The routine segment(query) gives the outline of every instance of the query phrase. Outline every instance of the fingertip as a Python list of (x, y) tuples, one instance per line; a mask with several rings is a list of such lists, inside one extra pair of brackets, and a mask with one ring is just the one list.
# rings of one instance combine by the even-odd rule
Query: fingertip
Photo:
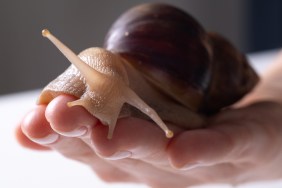
[(77, 137), (84, 136), (91, 128), (91, 127), (97, 123), (97, 119), (87, 112), (83, 107), (79, 106), (68, 107), (67, 104), (72, 101), (76, 99), (74, 96), (66, 95), (60, 95), (51, 101), (47, 107), (45, 114), (45, 115), (47, 119), (50, 123), (53, 130), (59, 134), (60, 134), (67, 137)]
[(46, 106), (44, 105), (38, 105), (28, 113), (25, 116), (22, 120), (20, 125), (23, 133), (27, 138), (36, 143), (42, 145), (47, 145), (55, 143), (59, 138), (59, 135), (52, 130), (48, 121), (46, 120), (45, 115)]
[(21, 129), (25, 135), (29, 138), (39, 138), (44, 137), (49, 134), (53, 132), (52, 131), (50, 128), (49, 124), (46, 119), (44, 113), (45, 115), (46, 106), (40, 105), (38, 106), (37, 106), (26, 114), (24, 118), (22, 119), (21, 124)]
[(36, 143), (30, 140), (23, 132), (20, 125), (18, 125), (15, 130), (15, 136), (19, 144), (23, 147), (30, 149), (36, 150), (40, 150), (44, 151), (51, 150), (49, 147), (43, 146)]

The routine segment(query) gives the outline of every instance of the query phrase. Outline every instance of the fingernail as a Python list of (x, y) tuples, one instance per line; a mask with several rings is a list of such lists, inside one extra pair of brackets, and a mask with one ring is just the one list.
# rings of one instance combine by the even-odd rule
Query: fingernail
[(56, 142), (59, 138), (59, 135), (55, 133), (53, 133), (46, 136), (47, 137), (39, 138), (30, 138), (31, 140), (39, 144), (44, 145), (52, 144)]
[(88, 128), (85, 126), (83, 126), (79, 128), (72, 131), (66, 132), (60, 132), (61, 135), (69, 137), (78, 137), (83, 136), (88, 132)]
[(189, 163), (180, 168), (179, 170), (185, 171), (197, 168), (198, 167), (204, 166), (203, 165), (203, 164), (198, 162), (196, 163)]
[(128, 158), (132, 156), (132, 152), (128, 151), (121, 151), (117, 152), (111, 156), (109, 157), (104, 157), (105, 159), (112, 160), (118, 160)]

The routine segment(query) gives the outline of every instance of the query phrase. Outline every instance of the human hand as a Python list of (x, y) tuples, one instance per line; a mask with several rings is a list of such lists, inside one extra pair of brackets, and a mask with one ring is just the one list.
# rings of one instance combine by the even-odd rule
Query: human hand
[(103, 180), (113, 182), (139, 182), (154, 187), (182, 187), (210, 183), (229, 183), (236, 184), (251, 181), (281, 178), (281, 171), (279, 165), (282, 159), (281, 144), (281, 133), (282, 107), (278, 104), (267, 102), (258, 103), (239, 109), (226, 110), (209, 120), (207, 128), (187, 131), (171, 125), (169, 126), (177, 133), (173, 139), (167, 139), (159, 128), (146, 121), (133, 118), (125, 118), (119, 120), (114, 136), (112, 140), (107, 140), (107, 127), (101, 124), (80, 106), (69, 108), (65, 104), (75, 98), (63, 95), (56, 98), (47, 106), (38, 106), (24, 117), (17, 130), (18, 139), (23, 145), (36, 149), (50, 148), (56, 150), (69, 158), (80, 161), (91, 167)]

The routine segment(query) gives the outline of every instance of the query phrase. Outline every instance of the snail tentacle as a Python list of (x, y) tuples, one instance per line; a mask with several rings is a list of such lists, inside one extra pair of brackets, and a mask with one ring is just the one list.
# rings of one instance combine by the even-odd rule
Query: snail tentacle
[(170, 130), (169, 129), (159, 116), (154, 109), (153, 109), (142, 100), (134, 91), (129, 88), (126, 92), (126, 103), (127, 103), (135, 107), (148, 116), (166, 133), (166, 137), (168, 138), (172, 138), (173, 136), (173, 132)]
[(112, 139), (114, 131), (114, 130), (116, 126), (117, 121), (121, 107), (121, 105), (118, 111), (117, 110), (115, 114), (110, 114), (109, 118), (110, 118), (108, 122), (105, 122), (105, 124), (107, 124), (109, 126), (107, 138), (110, 139)]
[(80, 99), (73, 101), (67, 103), (68, 108), (69, 107), (78, 106), (83, 106), (84, 104), (84, 100)]
[(63, 54), (74, 66), (78, 68), (81, 73), (87, 81), (88, 83), (93, 81), (94, 75), (98, 79), (103, 76), (101, 73), (92, 68), (87, 64), (80, 59), (76, 54), (65, 45), (53, 35), (52, 35), (50, 31), (46, 29), (43, 29), (42, 31), (42, 35), (50, 40)]

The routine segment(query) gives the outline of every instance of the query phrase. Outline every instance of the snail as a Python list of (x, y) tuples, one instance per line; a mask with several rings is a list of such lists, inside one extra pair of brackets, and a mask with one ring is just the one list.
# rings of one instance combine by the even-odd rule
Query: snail
[(104, 124), (109, 126), (108, 139), (112, 138), (117, 119), (121, 117), (133, 116), (152, 120), (165, 132), (167, 137), (172, 138), (173, 132), (167, 127), (167, 121), (190, 130), (204, 126), (205, 117), (215, 113), (239, 100), (255, 86), (258, 81), (258, 76), (248, 63), (246, 57), (241, 53), (229, 42), (218, 34), (206, 31), (194, 18), (187, 13), (171, 5), (153, 3), (136, 6), (130, 9), (120, 16), (111, 28), (106, 36), (104, 48), (88, 48), (77, 55), (61, 42), (46, 29), (42, 31), (43, 36), (47, 37), (66, 57), (73, 64), (44, 88), (38, 99), (38, 104), (47, 104), (54, 98), (62, 93), (71, 94), (79, 99), (68, 103), (69, 107), (78, 105), (83, 107)]

